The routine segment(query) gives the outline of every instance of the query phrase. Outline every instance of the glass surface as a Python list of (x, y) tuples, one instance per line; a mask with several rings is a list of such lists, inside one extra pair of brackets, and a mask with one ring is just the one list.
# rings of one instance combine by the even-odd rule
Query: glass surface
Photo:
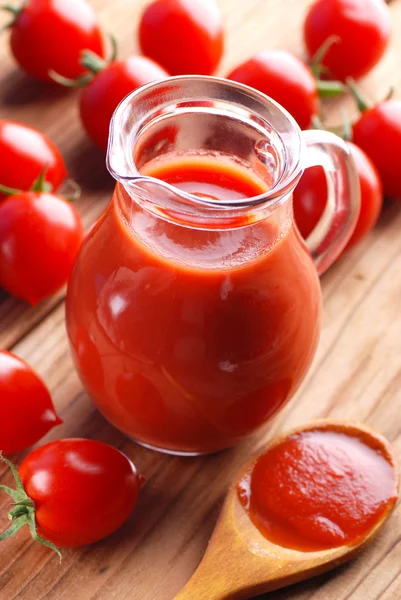
[[(310, 365), (318, 343), (321, 302), (318, 275), (311, 255), (293, 223), (291, 193), (302, 173), (302, 161), (309, 151), (295, 122), (281, 107), (268, 98), (234, 82), (203, 77), (182, 77), (148, 85), (127, 97), (117, 109), (111, 127), (108, 167), (118, 182), (111, 203), (87, 237), (77, 261), (67, 293), (67, 327), (75, 363), (87, 391), (106, 418), (136, 441), (167, 452), (195, 454), (212, 452), (234, 445), (269, 420), (297, 390)], [(334, 170), (342, 184), (352, 185), (352, 164), (348, 172)], [(338, 164), (347, 160), (341, 143), (328, 141), (338, 154)], [(333, 245), (341, 246), (338, 233), (326, 245), (333, 257)], [(323, 149), (334, 164), (332, 147)]]

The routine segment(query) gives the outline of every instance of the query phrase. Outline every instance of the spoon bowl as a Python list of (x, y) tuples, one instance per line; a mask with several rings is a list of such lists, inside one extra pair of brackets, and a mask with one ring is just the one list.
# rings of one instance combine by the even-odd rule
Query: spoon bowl
[[(395, 507), (395, 500), (388, 502), (384, 511), (373, 527), (355, 543), (318, 551), (299, 551), (277, 545), (265, 538), (254, 525), (239, 500), (236, 485), (258, 457), (254, 455), (244, 467), (229, 491), (215, 529), (204, 557), (195, 573), (183, 590), (176, 596), (174, 600), (246, 600), (254, 596), (275, 590), (312, 577), (334, 568), (356, 557), (375, 537)], [(364, 425), (351, 422), (328, 420), (321, 420), (292, 430), (275, 438), (263, 450), (263, 454), (292, 435), (317, 429), (343, 433), (357, 438), (371, 448), (379, 452), (390, 464), (394, 472), (394, 478), (398, 490), (398, 477), (395, 458), (389, 443), (379, 434)]]

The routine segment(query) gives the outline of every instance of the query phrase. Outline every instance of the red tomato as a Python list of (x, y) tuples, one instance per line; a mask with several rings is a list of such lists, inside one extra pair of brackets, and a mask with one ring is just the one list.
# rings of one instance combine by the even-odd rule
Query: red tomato
[(100, 56), (104, 56), (104, 46), (103, 37), (98, 25), (96, 15), (90, 6), (83, 0), (28, 0), (22, 7), (11, 28), (11, 35), (10, 42), (13, 55), (23, 70), (39, 80), (55, 82), (49, 76), (49, 71), (53, 70), (62, 76), (73, 79), (84, 73), (84, 69), (79, 62), (81, 52), (86, 49), (91, 50)]
[(252, 87), (271, 97), (284, 107), (295, 119), (301, 128), (305, 129), (310, 126), (312, 117), (319, 112), (319, 101), (315, 78), (310, 70), (304, 63), (289, 52), (278, 50), (268, 50), (258, 54), (240, 65), (229, 74), (227, 78)]
[(84, 235), (83, 228), (79, 214), (71, 203), (58, 196), (49, 193), (28, 191), (9, 197), (0, 204), (0, 285), (11, 294), (28, 301), (34, 305), (55, 292), (67, 281)]
[(0, 357), (0, 452), (7, 455), (24, 450), (38, 441), (51, 429), (62, 422), (55, 411), (50, 394), (44, 383), (30, 366), (26, 362), (5, 350), (0, 350)]
[(101, 442), (83, 439), (64, 439), (47, 444), (35, 450), (27, 456), (20, 467), (19, 474), (27, 496), (34, 502), (35, 516), (38, 534), (58, 547), (75, 547), (90, 544), (102, 539), (115, 531), (127, 520), (137, 503), (140, 487), (140, 479), (132, 462), (117, 449)]
[(387, 47), (390, 34), (390, 14), (384, 0), (316, 0), (309, 9), (304, 24), (304, 39), (308, 52), (311, 58), (330, 36), (338, 36), (338, 43), (333, 43), (324, 57), (322, 63), (335, 77), (344, 80), (348, 77), (358, 78), (369, 72), (379, 62)]
[(168, 73), (160, 66), (152, 60), (141, 56), (132, 56), (122, 61), (115, 61), (99, 72), (83, 91), (80, 100), (80, 111), (83, 124), (90, 138), (102, 149), (107, 150), (110, 121), (115, 110), (120, 102), (131, 92), (141, 86), (150, 82), (168, 77)]
[(168, 72), (174, 75), (189, 74), (199, 74), (210, 75), (215, 71), (222, 57), (224, 46), (224, 39), (221, 15), (219, 9), (214, 0), (155, 0), (146, 7), (141, 19), (139, 27), (139, 39), (141, 48), (144, 54), (152, 58), (166, 68)]
[[(361, 240), (374, 227), (381, 211), (383, 199), (382, 186), (379, 174), (373, 163), (365, 153), (353, 143), (348, 142), (348, 146), (352, 154), (359, 177), (361, 192), (361, 210), (355, 230), (345, 249), (349, 249)], [(307, 238), (317, 224), (323, 213), (327, 198), (327, 186), (325, 174), (321, 167), (313, 167), (305, 170), (305, 171), (293, 194), (294, 218), (302, 237)]]
[[(58, 148), (47, 136), (35, 129), (21, 123), (5, 120), (0, 120), (0, 185), (21, 190), (29, 190), (42, 171), (46, 168), (46, 181), (52, 185), (53, 191), (57, 189), (65, 178), (67, 173), (64, 161)], [(0, 193), (0, 200), (5, 196)]]
[(385, 194), (395, 198), (401, 199), (401, 115), (401, 100), (390, 99), (374, 107), (364, 110), (359, 119), (353, 126), (353, 141), (365, 151), (376, 166), (382, 180)]

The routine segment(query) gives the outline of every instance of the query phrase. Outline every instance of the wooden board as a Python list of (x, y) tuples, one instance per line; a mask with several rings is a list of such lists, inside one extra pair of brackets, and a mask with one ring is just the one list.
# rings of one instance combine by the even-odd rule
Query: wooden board
[[(401, 204), (392, 204), (385, 209), (375, 232), (322, 278), (324, 302), (323, 330), (317, 358), (303, 388), (266, 431), (237, 449), (206, 458), (188, 459), (167, 457), (138, 447), (108, 425), (92, 406), (73, 369), (65, 336), (63, 292), (34, 309), (1, 293), (0, 298), (0, 347), (10, 349), (29, 361), (47, 381), (64, 424), (45, 439), (69, 436), (87, 436), (111, 443), (125, 451), (148, 478), (137, 510), (124, 528), (106, 540), (91, 547), (65, 552), (61, 566), (53, 553), (32, 543), (28, 534), (21, 532), (16, 538), (0, 545), (0, 600), (171, 600), (191, 575), (203, 554), (227, 486), (242, 461), (275, 432), (322, 416), (363, 420), (387, 436), (401, 459)], [(84, 194), (79, 206), (87, 226), (105, 207), (114, 185), (104, 169), (104, 156), (88, 142), (80, 126), (76, 101), (79, 92), (54, 89), (34, 83), (22, 74), (10, 59), (6, 35), (0, 39), (0, 118), (14, 118), (42, 128), (59, 144), (66, 157), (71, 174), (83, 187)], [(269, 595), (270, 600), (401, 600), (401, 508), (397, 509), (389, 524), (372, 547), (353, 563), (309, 582)], [(307, 2), (300, 0), (220, 0), (228, 33), (227, 52), (220, 73), (259, 49), (284, 47), (302, 56), (300, 25)], [(135, 29), (142, 0), (91, 0), (103, 25), (118, 37), (122, 56), (137, 51)], [(391, 3), (394, 33), (389, 53), (362, 85), (373, 98), (383, 98), (390, 85), (401, 86), (401, 0)], [(7, 497), (0, 496), (0, 528), (6, 527)], [(326, 113), (333, 122), (339, 121), (338, 102), (330, 102)], [(354, 112), (352, 102), (345, 100), (341, 104)], [(11, 482), (1, 466), (2, 482)]]

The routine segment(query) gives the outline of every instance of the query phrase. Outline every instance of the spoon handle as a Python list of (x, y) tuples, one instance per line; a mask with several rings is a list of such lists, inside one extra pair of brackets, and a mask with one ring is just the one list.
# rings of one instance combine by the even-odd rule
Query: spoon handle
[(215, 572), (204, 569), (201, 562), (200, 566), (182, 590), (176, 595), (174, 600), (226, 600), (228, 597), (226, 587), (222, 581)]

